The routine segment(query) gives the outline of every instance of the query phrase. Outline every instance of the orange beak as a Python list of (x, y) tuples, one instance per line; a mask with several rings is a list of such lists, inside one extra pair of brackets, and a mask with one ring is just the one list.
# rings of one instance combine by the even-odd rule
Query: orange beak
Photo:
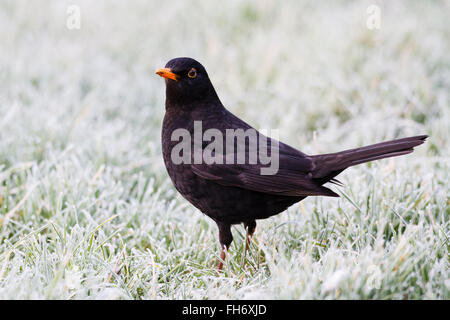
[(165, 78), (173, 80), (178, 81), (179, 76), (172, 72), (173, 71), (169, 68), (168, 68), (157, 69), (156, 74), (157, 74), (162, 77)]

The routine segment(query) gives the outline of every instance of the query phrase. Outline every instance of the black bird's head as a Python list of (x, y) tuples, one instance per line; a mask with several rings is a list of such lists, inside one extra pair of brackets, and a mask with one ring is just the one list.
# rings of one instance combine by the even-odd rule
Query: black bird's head
[(159, 69), (155, 73), (165, 78), (166, 86), (166, 103), (183, 107), (188, 107), (194, 103), (198, 104), (214, 101), (214, 99), (218, 99), (217, 95), (205, 69), (199, 62), (191, 58), (185, 57), (171, 59), (166, 65), (165, 68)]

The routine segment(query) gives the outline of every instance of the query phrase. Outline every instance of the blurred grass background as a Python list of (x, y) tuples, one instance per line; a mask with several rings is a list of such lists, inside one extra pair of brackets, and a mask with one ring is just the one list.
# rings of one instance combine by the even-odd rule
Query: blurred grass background
[[(338, 298), (343, 299), (448, 299), (450, 286), (448, 255), (449, 214), (450, 52), (449, 1), (283, 1), (166, 1), (5, 1), (0, 2), (0, 186), (0, 299), (192, 299), (268, 299)], [(411, 155), (367, 164), (347, 170), (339, 179), (346, 185), (339, 189), (341, 199), (309, 198), (277, 216), (259, 223), (249, 256), (243, 257), (243, 226), (233, 227), (234, 241), (223, 274), (215, 272), (219, 249), (215, 224), (192, 207), (173, 189), (161, 160), (160, 137), (165, 95), (164, 82), (153, 73), (171, 58), (189, 55), (204, 64), (225, 107), (257, 128), (278, 128), (281, 140), (308, 153), (332, 152), (410, 135), (429, 134), (429, 140)], [(81, 11), (81, 29), (69, 30), (66, 25), (68, 5), (78, 5)], [(380, 30), (371, 30), (366, 27), (368, 6), (375, 4), (381, 9)]]

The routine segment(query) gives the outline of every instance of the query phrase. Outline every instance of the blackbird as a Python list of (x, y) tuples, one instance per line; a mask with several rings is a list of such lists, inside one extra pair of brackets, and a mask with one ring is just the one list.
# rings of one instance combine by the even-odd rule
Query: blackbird
[[(165, 67), (155, 72), (165, 79), (166, 87), (165, 114), (162, 126), (162, 150), (164, 162), (168, 173), (176, 189), (193, 205), (216, 222), (218, 227), (221, 252), (218, 268), (222, 269), (225, 253), (232, 241), (231, 225), (243, 223), (247, 231), (246, 250), (256, 227), (256, 219), (264, 219), (277, 214), (309, 196), (323, 196), (338, 197), (338, 194), (323, 186), (326, 182), (339, 183), (334, 178), (348, 167), (375, 160), (407, 154), (413, 152), (413, 148), (423, 143), (428, 136), (423, 135), (388, 141), (354, 149), (333, 153), (317, 155), (308, 155), (282, 142), (266, 137), (226, 109), (220, 101), (204, 67), (193, 58), (181, 57), (170, 60)], [(232, 151), (208, 150), (209, 141), (214, 141), (210, 136), (208, 140), (197, 134), (197, 139), (186, 139), (182, 149), (180, 145), (184, 133), (195, 136), (196, 123), (206, 133), (208, 129), (212, 129), (216, 140), (221, 135), (226, 136), (229, 130), (250, 132), (252, 129), (258, 136), (256, 149), (252, 147), (248, 135), (239, 140), (235, 138), (229, 146)], [(265, 139), (267, 143), (267, 148), (277, 146), (271, 152), (271, 156), (277, 156), (277, 171), (269, 174), (263, 173), (262, 168), (269, 166), (261, 160), (249, 161), (253, 153), (262, 151), (262, 146), (258, 143)], [(202, 155), (209, 154), (203, 159), (195, 158), (199, 150)], [(246, 161), (235, 161), (239, 155), (244, 155)], [(184, 161), (174, 160), (174, 155), (181, 156)], [(211, 162), (211, 156), (215, 161)]]

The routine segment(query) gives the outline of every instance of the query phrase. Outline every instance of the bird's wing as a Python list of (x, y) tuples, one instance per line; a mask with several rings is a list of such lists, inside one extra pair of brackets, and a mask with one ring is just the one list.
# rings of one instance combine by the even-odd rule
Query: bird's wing
[(255, 164), (227, 164), (223, 161), (224, 164), (208, 164), (204, 163), (191, 165), (192, 171), (201, 178), (206, 179), (225, 186), (237, 187), (258, 192), (269, 194), (291, 196), (315, 196), (319, 195), (330, 196), (339, 196), (329, 189), (323, 186), (312, 178), (311, 172), (313, 165), (311, 158), (283, 143), (279, 143), (279, 169), (275, 174), (269, 175), (262, 174), (261, 169), (269, 167), (269, 165)]

